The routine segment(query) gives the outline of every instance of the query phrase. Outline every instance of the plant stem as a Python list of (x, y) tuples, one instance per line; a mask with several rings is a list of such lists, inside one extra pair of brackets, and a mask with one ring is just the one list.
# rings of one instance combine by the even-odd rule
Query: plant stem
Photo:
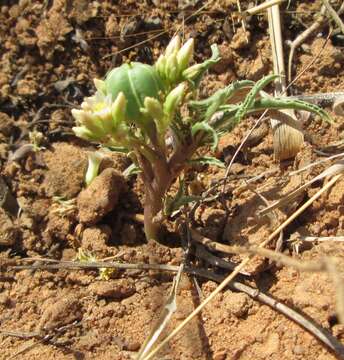
[(142, 175), (145, 188), (144, 221), (144, 229), (147, 241), (154, 240), (159, 242), (160, 236), (161, 225), (158, 221), (154, 221), (157, 216), (163, 209), (163, 201), (166, 194), (173, 182), (185, 168), (186, 161), (191, 158), (192, 154), (196, 151), (203, 135), (200, 134), (190, 145), (179, 148), (175, 154), (168, 160), (165, 155), (161, 151), (158, 157), (150, 164), (153, 172), (153, 179), (146, 178)]
[(148, 241), (152, 240), (159, 241), (161, 224), (154, 222), (154, 218), (159, 212), (162, 208), (163, 204), (163, 194), (159, 195), (159, 194), (151, 190), (151, 186), (145, 186), (145, 194), (144, 217), (144, 230), (147, 240)]
[(144, 229), (147, 240), (148, 241), (152, 240), (159, 241), (161, 224), (153, 220), (163, 208), (163, 200), (166, 193), (170, 187), (174, 178), (169, 169), (165, 156), (160, 156), (152, 165), (153, 179), (148, 179), (144, 177), (143, 178), (145, 190), (144, 219)]

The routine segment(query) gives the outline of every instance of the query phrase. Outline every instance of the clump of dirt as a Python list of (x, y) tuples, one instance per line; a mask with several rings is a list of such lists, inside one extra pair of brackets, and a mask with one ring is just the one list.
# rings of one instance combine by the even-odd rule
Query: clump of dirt
[(85, 229), (82, 234), (81, 247), (83, 250), (87, 251), (92, 254), (99, 258), (104, 258), (110, 255), (109, 238), (110, 240), (112, 232), (110, 227), (106, 225), (102, 225), (98, 226), (92, 226)]
[[(199, 94), (205, 96), (234, 81), (245, 79), (257, 80), (272, 71), (272, 55), (266, 14), (245, 17), (245, 30), (236, 18), (237, 0), (213, 2), (195, 16), (191, 16), (202, 4), (196, 1), (160, 1), (144, 2), (128, 0), (120, 2), (75, 0), (77, 1), (4, 1), (0, 6), (0, 175), (14, 201), (10, 210), (0, 192), (0, 358), (45, 359), (95, 358), (100, 359), (131, 359), (139, 349), (157, 320), (171, 289), (173, 277), (171, 273), (157, 271), (125, 270), (14, 270), (5, 264), (42, 264), (37, 257), (68, 261), (80, 258), (79, 248), (91, 261), (107, 258), (119, 263), (179, 265), (184, 261), (182, 213), (169, 220), (169, 228), (178, 238), (173, 247), (144, 241), (141, 221), (144, 198), (142, 182), (137, 176), (125, 180), (122, 173), (131, 163), (125, 154), (105, 150), (98, 175), (87, 188), (84, 183), (87, 166), (87, 151), (96, 151), (96, 146), (75, 139), (71, 129), (74, 123), (70, 110), (79, 106), (83, 98), (94, 93), (93, 78), (101, 78), (113, 67), (130, 60), (153, 64), (175, 31), (182, 29), (186, 38), (195, 37), (195, 61), (202, 61), (210, 56), (210, 44), (218, 43), (222, 59), (207, 75)], [(337, 122), (332, 126), (313, 116), (305, 120), (306, 143), (296, 159), (279, 164), (274, 159), (271, 129), (268, 122), (263, 122), (250, 136), (235, 160), (227, 181), (227, 190), (220, 196), (200, 205), (195, 212), (192, 223), (204, 236), (227, 245), (259, 245), (288, 216), (321, 188), (323, 181), (318, 181), (288, 204), (264, 216), (259, 215), (262, 209), (317, 175), (330, 164), (326, 162), (294, 176), (288, 174), (326, 156), (339, 153), (343, 136), (343, 119), (327, 108)], [(335, 359), (334, 353), (301, 327), (280, 313), (241, 292), (225, 289), (157, 356), (168, 359)], [(284, 303), (311, 319), (344, 345), (344, 329), (336, 315), (336, 288), (328, 274), (303, 272), (256, 257), (238, 279)], [(302, 242), (301, 237), (344, 236), (344, 181), (340, 180), (285, 229), (281, 238), (269, 246), (302, 261), (317, 261), (325, 256), (338, 258), (338, 278), (343, 276), (344, 247), (340, 241)], [(306, 94), (343, 90), (344, 69), (341, 36), (333, 33), (326, 42), (327, 25), (307, 39), (295, 52), (292, 75), (299, 75), (292, 92)], [(163, 335), (170, 333), (217, 285), (212, 281), (183, 274), (177, 296), (177, 310)], [(292, 3), (288, 9), (281, 5), (284, 41), (292, 40), (313, 23), (321, 10), (322, 1)], [(212, 166), (189, 167), (185, 177), (189, 192), (198, 196), (222, 180), (226, 170)], [(255, 119), (250, 117), (220, 139), (216, 157), (228, 164)], [(219, 276), (228, 272), (208, 259), (195, 259), (196, 249), (194, 243), (187, 259)], [(25, 334), (55, 335), (47, 341), (9, 336), (6, 332)], [(33, 150), (29, 134), (34, 131), (42, 132), (44, 140), (40, 148)], [(236, 265), (245, 256), (212, 253)], [(240, 1), (243, 11), (252, 5), (247, 1)], [(20, 262), (31, 255), (35, 262)], [(335, 0), (331, 5), (337, 10), (341, 4)], [(208, 149), (202, 149), (202, 155), (212, 155)]]
[(52, 330), (71, 323), (77, 320), (81, 320), (82, 316), (82, 308), (79, 300), (76, 296), (72, 295), (67, 295), (67, 297), (58, 298), (54, 299), (49, 299), (43, 304), (42, 309), (42, 314), (39, 322), (37, 325), (37, 331)]
[(132, 282), (128, 279), (121, 279), (117, 280), (113, 280), (94, 282), (88, 288), (91, 293), (98, 297), (111, 299), (120, 300), (127, 298), (133, 295), (136, 291), (134, 286)]
[(85, 152), (81, 149), (78, 146), (66, 143), (56, 143), (52, 145), (52, 149), (44, 152), (44, 160), (48, 170), (45, 174), (43, 185), (45, 191), (49, 197), (60, 196), (66, 199), (70, 199), (76, 196), (80, 192), (83, 187), (87, 164), (87, 158)]
[(18, 229), (15, 225), (12, 220), (2, 208), (0, 208), (0, 245), (6, 246), (10, 246), (14, 244), (15, 243), (18, 236)]
[(93, 180), (91, 184), (79, 194), (77, 202), (79, 221), (88, 225), (93, 225), (95, 224), (116, 207), (120, 196), (125, 191), (125, 184), (124, 177), (117, 171), (111, 168), (107, 168)]

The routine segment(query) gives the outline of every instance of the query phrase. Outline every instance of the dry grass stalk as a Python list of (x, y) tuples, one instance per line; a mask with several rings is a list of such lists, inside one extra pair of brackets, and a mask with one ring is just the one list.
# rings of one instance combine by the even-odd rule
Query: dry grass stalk
[(342, 33), (344, 34), (344, 25), (338, 14), (333, 8), (330, 4), (328, 0), (322, 0), (323, 3), (326, 8), (326, 9), (336, 24), (339, 28)]
[(332, 177), (335, 175), (344, 173), (344, 161), (339, 161), (323, 171), (323, 172), (313, 178), (301, 186), (290, 192), (285, 196), (262, 210), (257, 212), (257, 215), (262, 216), (267, 214), (274, 209), (279, 208), (291, 202), (302, 192), (308, 187), (317, 181), (321, 180), (327, 177)]
[(307, 236), (299, 236), (301, 237), (297, 238), (298, 240), (306, 242), (344, 242), (344, 236), (333, 236), (325, 237)]
[(275, 5), (277, 5), (281, 4), (284, 0), (270, 0), (263, 2), (263, 3), (251, 8), (244, 11), (243, 13), (244, 17), (246, 14), (251, 16), (260, 13), (265, 10)]
[(292, 176), (298, 174), (311, 168), (318, 165), (328, 161), (332, 160), (336, 158), (339, 158), (344, 157), (344, 153), (339, 153), (341, 154), (336, 154), (332, 156), (330, 156), (326, 158), (312, 163), (302, 168), (297, 170), (290, 173), (289, 172), (289, 176)]
[[(214, 297), (218, 294), (230, 284), (233, 279), (237, 276), (240, 271), (244, 269), (254, 255), (250, 254), (238, 265), (230, 275), (226, 277), (218, 287), (185, 319), (151, 352), (146, 356), (144, 360), (148, 360), (153, 358), (162, 348), (166, 344), (182, 330), (194, 317), (198, 315), (207, 304), (214, 299)], [(315, 194), (304, 204), (285, 221), (264, 241), (258, 246), (262, 248), (269, 244), (280, 232), (296, 218), (317, 199), (333, 185), (343, 175), (341, 174), (335, 176), (321, 189)]]
[(179, 268), (178, 272), (174, 279), (170, 294), (167, 299), (164, 307), (160, 315), (158, 320), (154, 326), (151, 330), (150, 333), (142, 345), (138, 354), (136, 360), (144, 359), (145, 355), (154, 348), (162, 332), (166, 327), (169, 321), (173, 314), (177, 309), (177, 305), (176, 301), (177, 293), (180, 281), (180, 279), (183, 269), (183, 264)]
[[(288, 81), (291, 82), (292, 80), (292, 63), (295, 51), (308, 37), (317, 31), (323, 28), (326, 23), (326, 19), (325, 15), (326, 11), (326, 7), (323, 5), (320, 10), (319, 15), (315, 22), (293, 40), (290, 46), (290, 51), (288, 61)], [(341, 23), (341, 21), (338, 15), (341, 15), (344, 11), (344, 3), (343, 3), (337, 13), (335, 11), (336, 17), (337, 15)], [(337, 31), (333, 31), (334, 35)], [(340, 30), (341, 28), (337, 29)]]
[[(275, 82), (275, 94), (280, 95), (286, 91), (285, 74), (283, 50), (283, 45), (280, 18), (279, 5), (275, 5), (268, 9), (268, 14), (270, 38), (272, 49), (274, 72), (282, 77)], [(294, 157), (300, 149), (304, 141), (304, 137), (302, 132), (285, 124), (280, 122), (278, 119), (272, 118), (271, 123), (273, 133), (274, 149), (275, 158), (278, 160), (282, 160)], [(284, 112), (296, 120), (295, 114), (293, 110), (285, 110)]]
[(290, 49), (288, 61), (288, 81), (290, 82), (292, 79), (292, 63), (296, 48), (302, 44), (308, 37), (323, 26), (325, 21), (324, 12), (325, 14), (325, 8), (326, 7), (322, 6), (319, 18), (309, 27), (295, 38), (292, 42), (290, 46)]

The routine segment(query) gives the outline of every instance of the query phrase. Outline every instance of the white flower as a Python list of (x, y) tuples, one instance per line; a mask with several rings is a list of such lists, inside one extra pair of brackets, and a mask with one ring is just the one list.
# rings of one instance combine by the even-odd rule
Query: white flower
[(72, 114), (76, 121), (78, 125), (84, 126), (88, 129), (98, 137), (101, 137), (114, 130), (114, 126), (112, 117), (112, 113), (114, 104), (111, 98), (111, 94), (106, 95), (98, 90), (95, 95), (90, 97), (86, 97), (81, 105), (81, 110), (73, 109)]
[(81, 109), (72, 109), (72, 114), (76, 121), (77, 127), (72, 128), (77, 136), (89, 140), (94, 140), (108, 143), (112, 139), (117, 139), (121, 132), (122, 128), (126, 126), (125, 121), (126, 100), (124, 94), (121, 92), (113, 102), (111, 94), (107, 95), (100, 89), (103, 85), (101, 80), (95, 81), (96, 85), (99, 90), (93, 96), (85, 98), (81, 105)]

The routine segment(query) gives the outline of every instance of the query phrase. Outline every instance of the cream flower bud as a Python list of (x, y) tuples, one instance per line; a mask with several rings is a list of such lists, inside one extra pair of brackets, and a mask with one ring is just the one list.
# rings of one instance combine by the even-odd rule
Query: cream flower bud
[(106, 94), (106, 85), (104, 81), (99, 79), (96, 79), (96, 77), (93, 81), (95, 86), (97, 90), (98, 91), (102, 93), (102, 94)]
[(81, 138), (85, 140), (92, 141), (96, 140), (96, 139), (90, 130), (89, 130), (84, 126), (79, 126), (77, 127), (73, 127), (72, 129), (76, 136)]
[(99, 119), (91, 113), (90, 112), (86, 112), (83, 110), (72, 109), (72, 114), (75, 119), (76, 119), (77, 125), (80, 125), (85, 127), (96, 137), (100, 137), (104, 135), (104, 129)]
[(160, 55), (158, 59), (155, 64), (155, 67), (157, 71), (160, 76), (160, 77), (165, 78), (165, 74), (166, 58), (164, 55)]
[(115, 128), (117, 128), (120, 123), (125, 121), (125, 114), (126, 110), (127, 102), (126, 98), (123, 92), (120, 92), (117, 96), (111, 107), (111, 110)]
[(183, 71), (183, 73), (182, 74), (184, 78), (188, 80), (192, 80), (196, 78), (203, 70), (204, 67), (203, 64), (196, 64), (192, 66)]
[(157, 120), (161, 120), (163, 117), (164, 116), (163, 109), (160, 103), (157, 99), (150, 97), (146, 97), (144, 101), (144, 112), (148, 115)]
[(180, 74), (178, 68), (177, 58), (177, 54), (175, 53), (174, 53), (167, 58), (165, 69), (165, 74), (167, 79), (172, 83), (176, 82), (178, 79)]
[(168, 94), (165, 101), (163, 106), (164, 112), (168, 117), (172, 117), (175, 113), (176, 109), (180, 104), (183, 98), (185, 91), (185, 83), (181, 83)]
[(165, 53), (165, 55), (167, 58), (171, 55), (178, 52), (180, 48), (181, 44), (180, 36), (178, 35), (176, 35), (176, 36), (171, 39), (173, 40), (171, 40), (166, 48)]
[(185, 43), (179, 51), (178, 50), (177, 57), (178, 67), (180, 72), (184, 71), (188, 66), (193, 57), (194, 51), (194, 39), (192, 38)]

